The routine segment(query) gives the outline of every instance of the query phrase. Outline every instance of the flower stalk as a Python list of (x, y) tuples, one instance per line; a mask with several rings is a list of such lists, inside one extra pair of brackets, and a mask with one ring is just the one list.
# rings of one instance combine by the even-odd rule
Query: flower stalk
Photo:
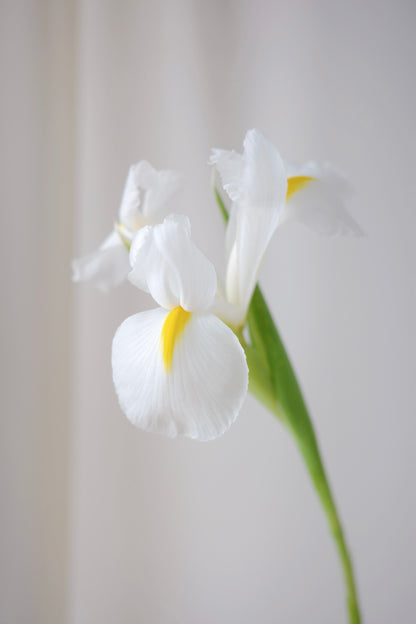
[[(340, 518), (323, 464), (316, 436), (298, 382), (279, 334), (259, 286), (256, 286), (248, 309), (247, 321), (250, 337), (250, 343), (246, 341), (241, 330), (238, 336), (246, 354), (249, 370), (249, 389), (289, 430), (295, 439), (323, 508), (338, 551), (343, 571), (347, 595), (347, 606), (350, 624), (361, 624), (357, 591), (351, 557), (346, 542)], [(215, 188), (215, 195), (221, 212), (226, 220), (229, 216), (220, 195)]]
[(353, 570), (340, 519), (322, 461), (314, 429), (297, 380), (273, 319), (257, 283), (261, 262), (276, 229), (289, 220), (299, 221), (321, 234), (359, 236), (364, 233), (345, 207), (351, 188), (334, 167), (310, 162), (300, 166), (285, 163), (276, 147), (258, 130), (250, 129), (244, 138), (243, 153), (213, 148), (209, 161), (213, 166), (231, 203), (230, 216), (215, 185), (216, 200), (227, 224), (225, 239), (226, 263), (224, 289), (220, 292), (215, 267), (192, 240), (190, 220), (184, 215), (167, 214), (171, 200), (181, 185), (181, 176), (171, 171), (156, 171), (147, 161), (140, 161), (129, 170), (114, 230), (95, 252), (73, 261), (73, 281), (89, 281), (104, 292), (127, 279), (137, 288), (151, 295), (158, 307), (137, 313), (124, 320), (115, 333), (112, 345), (112, 366), (114, 387), (122, 410), (131, 423), (142, 429), (173, 437), (180, 435), (199, 440), (212, 440), (224, 434), (237, 418), (248, 389), (288, 428), (296, 441), (327, 517), (341, 560), (346, 584), (350, 624), (361, 624)]

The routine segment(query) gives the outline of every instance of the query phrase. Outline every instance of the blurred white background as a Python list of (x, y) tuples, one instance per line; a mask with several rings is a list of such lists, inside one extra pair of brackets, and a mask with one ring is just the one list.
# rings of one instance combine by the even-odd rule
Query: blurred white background
[(0, 23), (2, 90), (0, 119), (2, 159), (1, 329), (2, 333), (1, 534), (0, 623), (143, 624), (330, 624), (346, 622), (342, 575), (326, 522), (295, 446), (276, 420), (249, 396), (237, 422), (223, 438), (208, 444), (166, 439), (135, 430), (120, 412), (111, 382), (110, 349), (114, 331), (125, 317), (154, 303), (127, 283), (106, 297), (86, 285), (71, 285), (69, 258), (94, 250), (113, 226), (129, 164), (145, 158), (156, 167), (183, 171), (188, 183), (179, 208), (192, 218), (194, 238), (220, 268), (223, 257), (223, 226), (210, 190), (209, 151), (212, 146), (239, 149), (247, 128), (259, 127), (289, 160), (329, 160), (347, 172), (357, 191), (349, 210), (369, 235), (364, 239), (323, 239), (295, 223), (279, 230), (264, 261), (261, 282), (307, 397), (354, 558), (365, 623), (414, 622), (415, 550), (414, 441), (416, 432), (414, 398), (416, 296), (414, 275), (415, 259), (415, 4), (410, 1), (230, 1), (2, 0)]

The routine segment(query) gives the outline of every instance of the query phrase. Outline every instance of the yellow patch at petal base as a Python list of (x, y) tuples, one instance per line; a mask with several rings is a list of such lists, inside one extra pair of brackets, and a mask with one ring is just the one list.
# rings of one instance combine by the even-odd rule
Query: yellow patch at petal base
[(121, 223), (119, 222), (115, 224), (115, 230), (118, 234), (121, 240), (127, 249), (129, 252), (130, 250), (132, 239), (132, 235), (130, 231)]
[(315, 178), (306, 176), (295, 176), (287, 179), (288, 186), (287, 187), (286, 201), (288, 201), (292, 195), (306, 186), (310, 182), (315, 180)]
[(193, 313), (184, 310), (180, 305), (168, 314), (163, 325), (161, 337), (162, 341), (163, 359), (165, 371), (169, 372), (172, 368), (173, 354), (175, 345), (177, 341), (182, 335), (186, 325)]

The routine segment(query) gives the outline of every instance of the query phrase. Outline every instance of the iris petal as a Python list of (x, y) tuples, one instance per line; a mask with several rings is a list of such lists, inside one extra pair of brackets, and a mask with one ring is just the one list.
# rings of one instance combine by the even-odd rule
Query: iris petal
[(80, 258), (72, 260), (73, 281), (89, 281), (92, 285), (105, 292), (111, 288), (121, 283), (127, 276), (130, 268), (128, 251), (117, 233), (113, 232), (102, 244), (98, 250)]
[(228, 300), (240, 309), (239, 323), (243, 324), (251, 297), (256, 283), (262, 259), (272, 236), (276, 228), (285, 202), (287, 189), (286, 171), (279, 153), (272, 143), (257, 130), (250, 130), (245, 137), (243, 155), (216, 150), (211, 157), (211, 162), (215, 163), (222, 179), (224, 188), (233, 201), (226, 234), (227, 256), (226, 293)]
[(213, 265), (196, 246), (191, 239), (190, 223), (188, 217), (172, 215), (166, 218), (162, 224), (152, 227), (143, 228), (134, 239), (130, 251), (130, 260), (133, 268), (128, 279), (135, 285), (141, 289), (149, 292), (158, 304), (167, 309), (172, 309), (179, 306), (190, 312), (198, 312), (206, 309), (213, 301), (217, 288), (217, 282), (216, 273)]
[[(322, 235), (336, 236), (338, 235), (363, 236), (363, 231), (346, 209), (346, 205), (352, 193), (351, 187), (343, 176), (332, 166), (328, 164), (321, 166), (313, 162), (300, 166), (287, 165), (288, 177), (288, 200), (282, 212), (279, 225), (287, 221), (298, 221)], [(302, 181), (314, 179), (313, 183), (302, 183)]]
[(161, 345), (163, 327), (169, 313), (161, 308), (137, 314), (126, 319), (118, 329), (113, 340), (112, 362), (114, 383), (122, 410), (133, 424), (145, 430), (161, 433), (174, 437), (178, 434), (201, 440), (213, 439), (221, 435), (229, 428), (236, 418), (246, 395), (248, 382), (248, 371), (244, 352), (234, 333), (213, 314), (193, 314), (185, 325), (181, 338), (174, 346), (171, 371), (165, 370)]

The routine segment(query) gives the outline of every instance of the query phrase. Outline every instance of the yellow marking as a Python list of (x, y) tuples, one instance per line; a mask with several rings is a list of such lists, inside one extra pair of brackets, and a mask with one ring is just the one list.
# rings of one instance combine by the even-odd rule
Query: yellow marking
[(132, 238), (131, 234), (123, 224), (119, 222), (115, 224), (115, 229), (116, 231), (119, 235), (121, 240), (126, 247), (129, 252), (130, 250)]
[(172, 368), (173, 354), (174, 348), (177, 341), (182, 335), (186, 325), (190, 318), (192, 313), (186, 311), (179, 305), (168, 314), (163, 325), (161, 337), (162, 339), (163, 359), (165, 371), (170, 372)]
[(290, 199), (293, 194), (305, 187), (310, 181), (314, 181), (316, 178), (305, 176), (294, 176), (287, 179), (288, 184), (286, 198), (286, 202)]

